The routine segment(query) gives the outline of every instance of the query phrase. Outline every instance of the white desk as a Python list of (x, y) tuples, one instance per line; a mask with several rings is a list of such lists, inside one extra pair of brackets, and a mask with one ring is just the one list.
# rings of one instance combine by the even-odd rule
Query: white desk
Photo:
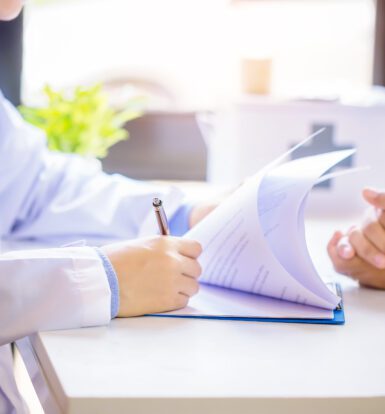
[[(310, 413), (385, 413), (385, 292), (359, 288), (351, 281), (343, 278), (346, 325), (336, 326), (171, 319), (147, 317), (113, 321), (108, 327), (41, 333), (19, 342), (19, 347), (47, 412), (85, 413), (182, 414), (197, 413), (201, 414)], [(315, 262), (324, 275), (333, 274), (325, 252), (325, 244), (334, 225), (319, 223), (311, 223), (309, 239)]]

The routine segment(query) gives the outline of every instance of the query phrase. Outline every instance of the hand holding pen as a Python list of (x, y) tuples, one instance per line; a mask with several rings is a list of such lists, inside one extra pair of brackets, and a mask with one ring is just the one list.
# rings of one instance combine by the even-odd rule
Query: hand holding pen
[(163, 312), (174, 310), (187, 306), (189, 298), (198, 292), (199, 287), (198, 279), (201, 274), (201, 268), (197, 259), (202, 251), (200, 244), (196, 241), (185, 238), (175, 237), (162, 237), (169, 234), (167, 218), (164, 212), (161, 199), (153, 199), (153, 206), (161, 235), (140, 239), (136, 239), (104, 246), (100, 249), (109, 259), (117, 276), (119, 288), (119, 303), (118, 316), (124, 317)]

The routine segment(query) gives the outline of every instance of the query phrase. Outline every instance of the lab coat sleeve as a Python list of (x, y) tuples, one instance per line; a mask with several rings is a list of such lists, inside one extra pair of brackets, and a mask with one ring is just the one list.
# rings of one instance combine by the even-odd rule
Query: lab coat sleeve
[(70, 242), (79, 239), (84, 239), (90, 244), (100, 244), (108, 240), (127, 239), (157, 233), (157, 228), (152, 207), (152, 197), (160, 197), (164, 202), (166, 212), (171, 219), (182, 203), (183, 195), (176, 189), (150, 185), (115, 174), (111, 176), (102, 172), (100, 162), (94, 159), (87, 159), (71, 154), (65, 154), (49, 151), (46, 146), (46, 141), (43, 133), (23, 121), (15, 109), (6, 101), (0, 97), (0, 237), (16, 240), (38, 239), (59, 244)]
[(10, 252), (0, 255), (0, 345), (10, 342), (37, 331), (75, 328), (107, 324), (111, 318), (111, 292), (102, 262), (95, 249), (88, 247), (69, 247), (65, 248)]

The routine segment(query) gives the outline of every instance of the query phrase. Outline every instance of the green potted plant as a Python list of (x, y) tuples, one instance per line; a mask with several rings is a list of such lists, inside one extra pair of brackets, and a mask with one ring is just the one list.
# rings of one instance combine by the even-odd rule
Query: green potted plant
[(102, 89), (101, 84), (89, 87), (78, 87), (68, 93), (57, 91), (48, 86), (44, 87), (44, 93), (47, 99), (47, 104), (42, 107), (34, 107), (22, 106), (18, 108), (26, 121), (44, 130), (47, 136), (48, 145), (51, 150), (78, 154), (88, 157), (104, 158), (107, 154), (110, 147), (120, 141), (128, 138), (128, 132), (124, 127), (127, 122), (142, 115), (143, 99), (139, 97), (133, 98), (128, 102), (125, 109), (121, 111), (117, 111), (110, 106), (107, 94)]

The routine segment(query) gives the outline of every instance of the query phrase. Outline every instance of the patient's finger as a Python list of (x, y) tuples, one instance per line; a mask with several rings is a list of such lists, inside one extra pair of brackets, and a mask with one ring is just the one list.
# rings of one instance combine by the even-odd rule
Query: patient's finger
[(339, 241), (343, 235), (344, 234), (340, 231), (339, 230), (335, 231), (332, 237), (329, 242), (329, 244), (336, 246)]
[(366, 201), (375, 207), (385, 210), (385, 192), (381, 192), (371, 188), (365, 188), (362, 194)]
[(385, 230), (385, 211), (381, 210), (382, 209), (377, 209), (377, 216), (376, 216), (378, 221)]
[(349, 237), (348, 236), (345, 236), (341, 237), (337, 244), (337, 249), (339, 256), (343, 259), (348, 260), (354, 257), (356, 252), (355, 251), (352, 245), (349, 241)]
[(332, 241), (330, 241), (327, 247), (327, 250), (330, 258), (333, 264), (333, 266), (336, 272), (350, 276), (352, 275), (350, 262), (352, 261), (350, 260), (342, 259), (339, 254), (337, 245), (332, 243)]
[(383, 253), (385, 253), (385, 229), (378, 221), (368, 220), (363, 227), (362, 230), (363, 233), (366, 238)]
[(352, 246), (357, 254), (361, 258), (375, 267), (379, 269), (385, 269), (385, 255), (381, 253), (382, 252), (368, 240), (359, 229), (356, 228), (351, 231), (349, 235), (349, 241)]

